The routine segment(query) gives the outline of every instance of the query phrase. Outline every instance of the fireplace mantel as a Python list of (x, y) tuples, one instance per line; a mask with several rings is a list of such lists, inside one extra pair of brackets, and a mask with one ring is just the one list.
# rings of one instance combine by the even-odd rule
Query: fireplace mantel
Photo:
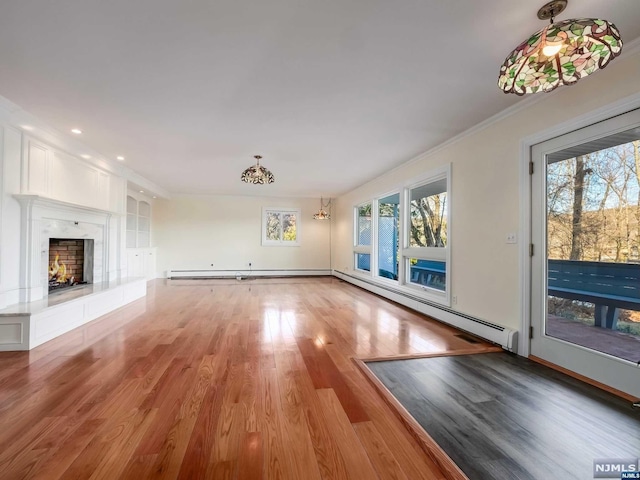
[(33, 208), (34, 206), (38, 206), (53, 209), (65, 210), (70, 212), (83, 213), (89, 213), (95, 215), (103, 215), (107, 217), (117, 213), (106, 210), (80, 205), (38, 195), (24, 194), (14, 194), (13, 197), (25, 208)]
[[(106, 282), (116, 279), (116, 275), (110, 275), (110, 241), (117, 241), (121, 235), (120, 216), (109, 211), (70, 203), (37, 195), (14, 195), (21, 205), (21, 235), (20, 302), (31, 302), (44, 298), (48, 293), (48, 251), (50, 238), (86, 239), (94, 241), (94, 259), (93, 281), (97, 283)], [(118, 220), (112, 222), (112, 215)], [(115, 249), (117, 253), (121, 249)]]

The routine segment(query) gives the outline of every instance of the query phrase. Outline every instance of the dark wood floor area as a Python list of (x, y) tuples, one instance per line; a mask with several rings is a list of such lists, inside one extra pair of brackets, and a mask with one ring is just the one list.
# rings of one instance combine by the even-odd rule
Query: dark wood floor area
[(625, 459), (638, 457), (640, 453), (640, 411), (634, 410), (627, 401), (529, 360), (506, 353), (487, 353), (481, 354), (376, 362), (366, 364), (392, 394), (471, 480), (531, 479), (540, 480), (569, 478), (584, 479), (593, 478), (593, 460), (611, 458)]
[(373, 357), (453, 351), (483, 351), (487, 344), (471, 344), (453, 334), (458, 332), (333, 278), (232, 281), (157, 281), (150, 283), (149, 296), (29, 352), (0, 353), (0, 476), (3, 480), (24, 479), (206, 479), (439, 479), (443, 476), (353, 363), (350, 357)]

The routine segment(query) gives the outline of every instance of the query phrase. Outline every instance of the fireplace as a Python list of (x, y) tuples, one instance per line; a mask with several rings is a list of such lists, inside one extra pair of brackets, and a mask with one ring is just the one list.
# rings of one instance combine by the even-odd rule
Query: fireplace
[(121, 262), (118, 239), (120, 229), (121, 217), (113, 217), (110, 212), (72, 205), (59, 201), (32, 195), (14, 195), (21, 203), (22, 224), (21, 236), (25, 249), (20, 261), (20, 281), (21, 287), (18, 293), (20, 303), (29, 303), (46, 297), (49, 293), (48, 284), (51, 270), (55, 268), (55, 255), (50, 259), (50, 239), (69, 240), (82, 240), (83, 256), (82, 281), (104, 288), (105, 284), (120, 277), (118, 266)]
[[(143, 279), (121, 279), (120, 272), (124, 242), (119, 241), (125, 226), (124, 216), (96, 208), (76, 205), (35, 195), (18, 194), (13, 196), (20, 202), (21, 223), (20, 230), (21, 249), (19, 278), (20, 288), (15, 292), (13, 312), (0, 317), (0, 351), (29, 350), (91, 321), (145, 295), (147, 282)], [(54, 299), (47, 299), (50, 273), (57, 269), (56, 274), (60, 271), (62, 261), (65, 265), (64, 272), (75, 277), (91, 285), (64, 288), (60, 291), (50, 292)], [(94, 329), (89, 328), (79, 333), (81, 341), (89, 342)], [(66, 256), (75, 258), (63, 258), (66, 246)], [(56, 249), (59, 260), (56, 266)], [(82, 269), (78, 265), (78, 261), (82, 261)], [(114, 212), (119, 209), (114, 204)]]
[(48, 288), (48, 292), (52, 292), (82, 284), (92, 283), (93, 279), (93, 269), (94, 239), (49, 238)]

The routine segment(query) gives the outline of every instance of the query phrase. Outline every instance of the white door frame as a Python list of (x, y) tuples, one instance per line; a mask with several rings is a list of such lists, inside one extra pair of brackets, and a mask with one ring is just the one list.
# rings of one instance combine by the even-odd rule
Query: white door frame
[(519, 246), (519, 259), (521, 311), (520, 334), (518, 340), (518, 354), (527, 357), (530, 353), (529, 329), (531, 325), (531, 265), (529, 251), (532, 235), (531, 220), (531, 180), (529, 172), (529, 164), (531, 160), (531, 149), (534, 145), (630, 111), (640, 108), (640, 92), (610, 104), (527, 137), (521, 140), (519, 173), (520, 193), (520, 217), (519, 236), (521, 240)]

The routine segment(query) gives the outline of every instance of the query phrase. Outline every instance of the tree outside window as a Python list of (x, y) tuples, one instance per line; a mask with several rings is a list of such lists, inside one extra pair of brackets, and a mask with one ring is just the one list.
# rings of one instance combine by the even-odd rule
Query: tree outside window
[(300, 218), (300, 210), (296, 209), (286, 209), (266, 208), (263, 212), (263, 237), (262, 241), (263, 245), (295, 246), (299, 245), (299, 231), (298, 218)]

